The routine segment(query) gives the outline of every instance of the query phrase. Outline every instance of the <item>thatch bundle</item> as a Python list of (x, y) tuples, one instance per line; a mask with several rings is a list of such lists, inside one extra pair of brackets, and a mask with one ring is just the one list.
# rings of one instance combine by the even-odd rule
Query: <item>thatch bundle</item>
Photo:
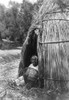
[[(47, 87), (51, 86), (52, 82), (53, 79), (54, 80), (53, 83), (56, 88), (57, 86), (57, 88), (62, 86), (63, 87), (68, 83), (69, 79), (68, 76), (69, 78), (69, 11), (68, 6), (66, 2), (69, 2), (65, 0), (44, 0), (44, 2), (41, 8), (40, 9), (39, 14), (38, 21), (42, 27), (42, 31), (43, 29), (42, 33), (39, 34), (38, 39), (38, 49), (39, 65), (39, 71), (41, 76), (42, 72), (42, 68), (44, 70), (43, 74), (44, 72), (45, 86)], [(51, 81), (51, 84), (48, 83), (50, 83)]]

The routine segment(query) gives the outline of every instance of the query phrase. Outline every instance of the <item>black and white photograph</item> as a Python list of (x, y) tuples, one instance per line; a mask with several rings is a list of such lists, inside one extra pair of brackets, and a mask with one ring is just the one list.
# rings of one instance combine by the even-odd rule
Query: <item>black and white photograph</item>
[(0, 100), (69, 100), (69, 0), (0, 0)]

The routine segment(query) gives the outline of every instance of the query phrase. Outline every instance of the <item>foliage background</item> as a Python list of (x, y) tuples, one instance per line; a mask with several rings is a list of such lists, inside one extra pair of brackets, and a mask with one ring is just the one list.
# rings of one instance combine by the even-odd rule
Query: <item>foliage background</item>
[(19, 41), (19, 42), (21, 45), (24, 41), (27, 35), (27, 33), (29, 29), (32, 24), (34, 19), (36, 19), (36, 15), (39, 9), (39, 7), (40, 7), (43, 0), (38, 0), (37, 3), (33, 4), (27, 1), (28, 0), (23, 0), (23, 1), (20, 5), (19, 3), (10, 1), (9, 3), (10, 7), (8, 8), (7, 8), (3, 5), (0, 4), (0, 40), (5, 39), (7, 39), (13, 41)]

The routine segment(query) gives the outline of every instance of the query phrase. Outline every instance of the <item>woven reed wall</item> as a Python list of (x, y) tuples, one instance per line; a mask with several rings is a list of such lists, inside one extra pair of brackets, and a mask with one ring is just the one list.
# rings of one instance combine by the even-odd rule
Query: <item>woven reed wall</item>
[[(44, 77), (45, 83), (44, 81), (45, 88), (66, 88), (66, 85), (68, 89), (69, 75), (69, 13), (68, 9), (64, 8), (62, 9), (64, 10), (60, 9), (60, 8), (58, 4), (56, 2), (54, 5), (53, 0), (48, 0), (46, 1), (50, 1), (46, 3), (48, 4), (50, 4), (45, 7), (45, 3), (44, 5), (40, 10), (40, 14), (42, 14), (41, 16), (39, 15), (40, 16), (39, 21), (41, 18), (42, 22), (41, 20), (42, 30), (43, 30), (42, 33), (39, 34), (38, 39), (38, 49), (39, 65), (39, 69), (40, 75), (43, 75), (44, 72)], [(50, 5), (51, 2), (51, 7)]]

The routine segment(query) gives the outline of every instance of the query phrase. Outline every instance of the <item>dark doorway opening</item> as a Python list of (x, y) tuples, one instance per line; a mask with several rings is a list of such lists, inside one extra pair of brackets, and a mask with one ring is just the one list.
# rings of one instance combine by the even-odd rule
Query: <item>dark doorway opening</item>
[(28, 66), (30, 65), (31, 61), (30, 61), (32, 56), (36, 55), (37, 57), (37, 36), (38, 38), (37, 33), (36, 35), (34, 29), (32, 32), (31, 30), (31, 34), (30, 32), (26, 39), (23, 45), (21, 53), (21, 60), (19, 66), (18, 75), (19, 77), (22, 76), (25, 72)]
[(34, 33), (30, 35), (27, 42), (29, 43), (26, 45), (26, 47), (24, 55), (24, 66), (27, 67), (29, 66), (31, 62), (30, 61), (31, 57), (35, 55), (37, 56), (37, 35)]

